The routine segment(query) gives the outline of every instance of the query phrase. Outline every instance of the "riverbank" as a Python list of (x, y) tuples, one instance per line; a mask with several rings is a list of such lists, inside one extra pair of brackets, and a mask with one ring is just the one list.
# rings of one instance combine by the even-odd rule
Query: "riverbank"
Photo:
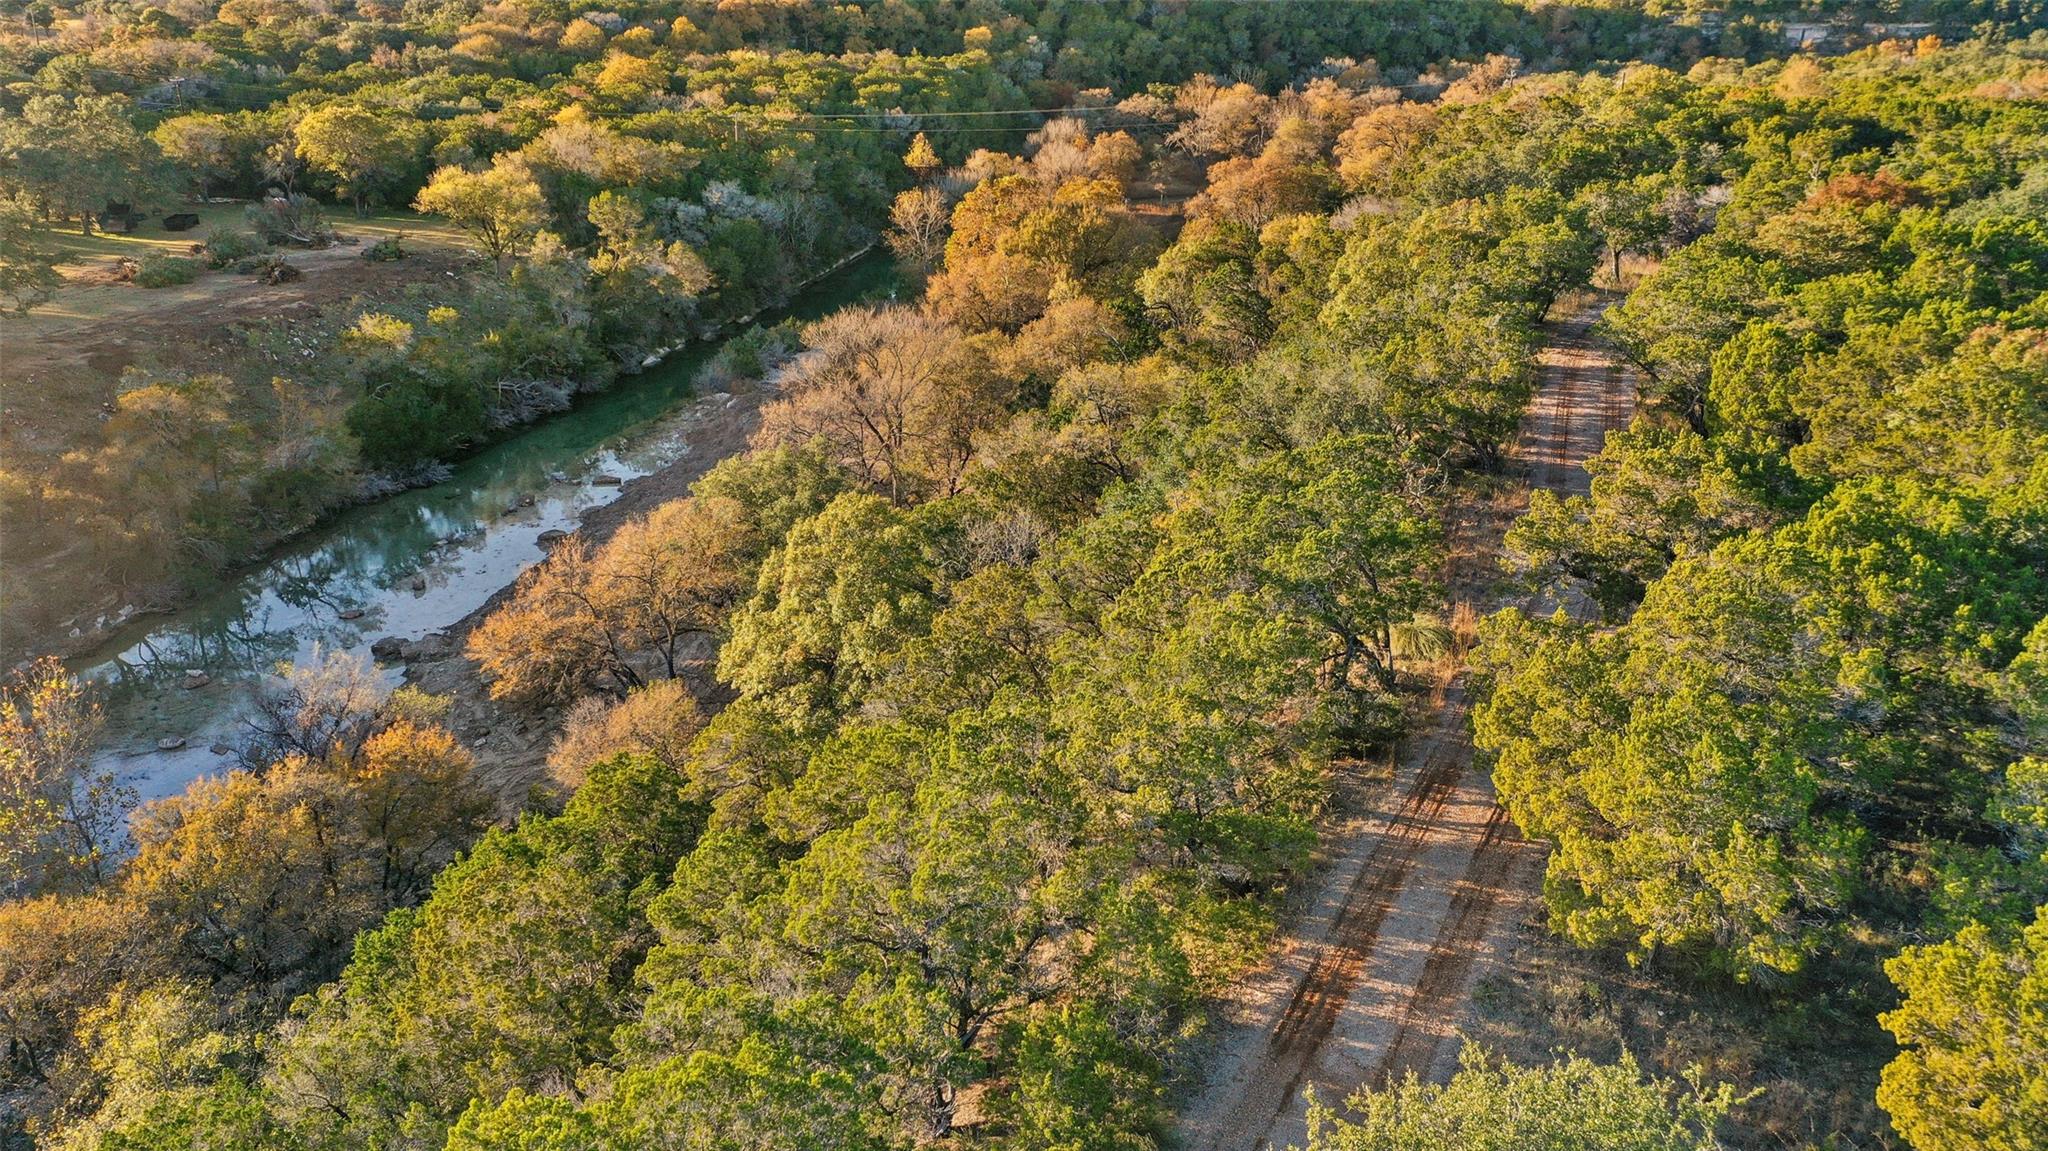
[[(491, 699), (474, 662), (462, 654), (471, 633), (512, 594), (516, 580), (498, 589), (481, 605), (450, 626), (399, 650), (406, 684), (450, 700), (449, 726), (467, 743), (478, 764), (477, 780), (497, 797), (500, 814), (509, 818), (526, 805), (534, 787), (545, 780), (545, 759), (563, 718), (563, 710), (512, 708)], [(687, 496), (691, 484), (725, 458), (744, 450), (758, 422), (768, 388), (758, 385), (700, 396), (679, 419), (686, 448), (670, 465), (624, 484), (617, 499), (584, 512), (572, 536), (593, 546), (601, 545), (625, 524), (670, 501)], [(701, 696), (710, 686), (707, 663), (716, 652), (709, 644), (694, 654), (690, 688)]]
[[(74, 663), (114, 645), (119, 637), (174, 616), (240, 582), (253, 578), (300, 542), (318, 534), (346, 516), (408, 492), (431, 491), (445, 481), (446, 465), (435, 482), (407, 487), (364, 485), (300, 527), (264, 535), (255, 547), (217, 576), (188, 584), (164, 579), (139, 587), (111, 587), (81, 570), (86, 541), (83, 535), (55, 554), (9, 564), (2, 595), (12, 606), (5, 628), (0, 628), (0, 655), (7, 663), (50, 654)], [(445, 462), (458, 467), (505, 444), (535, 433), (662, 372), (678, 358), (694, 360), (756, 321), (752, 313), (707, 327), (645, 358), (603, 387), (581, 388), (568, 411), (541, 415), (486, 435)], [(338, 317), (378, 298), (378, 291), (365, 291), (355, 277), (388, 273), (392, 265), (328, 261), (320, 274), (300, 280), (287, 304), (268, 299), (262, 307), (228, 316), (253, 323), (263, 318), (284, 324), (287, 332), (331, 329)], [(231, 326), (215, 323), (207, 336), (155, 342), (194, 349), (190, 361), (173, 359), (159, 367), (195, 372), (211, 369), (242, 347)], [(89, 367), (106, 393), (98, 408), (110, 409), (119, 375), (133, 360), (87, 356), (74, 347), (66, 361)], [(877, 248), (870, 242), (798, 284), (791, 302), (773, 313), (796, 307), (806, 294), (868, 258)], [(453, 276), (464, 268), (462, 262), (410, 260), (416, 270)], [(9, 432), (19, 438), (26, 422), (33, 437), (33, 422), (11, 417)], [(378, 281), (379, 291), (396, 291), (404, 285), (387, 279)], [(287, 340), (294, 346), (313, 346), (313, 336)], [(127, 339), (108, 337), (110, 347), (129, 347)], [(22, 382), (36, 385), (39, 376), (32, 372)]]
[[(7, 350), (0, 376), (0, 406), (6, 413), (0, 443), (12, 472), (56, 468), (61, 457), (95, 444), (130, 371), (176, 375), (226, 374), (265, 380), (291, 369), (284, 352), (327, 342), (352, 313), (401, 299), (413, 287), (466, 275), (473, 263), (453, 243), (419, 240), (406, 260), (380, 263), (361, 259), (361, 244), (285, 253), (302, 277), (272, 286), (227, 271), (207, 272), (189, 284), (151, 290), (128, 283), (85, 283), (89, 269), (77, 269), (53, 305), (26, 317), (0, 318), (0, 342)], [(45, 654), (67, 659), (89, 652), (137, 616), (167, 614), (205, 594), (211, 584), (230, 582), (321, 523), (317, 521), (265, 540), (207, 585), (183, 587), (168, 579), (124, 583), (97, 568), (88, 530), (70, 530), (56, 545), (32, 554), (30, 546), (46, 528), (25, 521), (6, 524), (0, 594), (10, 609), (0, 631), (0, 652), (8, 661)], [(275, 336), (264, 348), (253, 347), (246, 333), (261, 329)]]
[[(108, 722), (96, 760), (150, 799), (177, 793), (196, 779), (221, 771), (246, 735), (241, 721), (275, 667), (345, 653), (381, 659), (389, 684), (402, 682), (408, 664), (459, 651), (462, 638), (562, 533), (605, 539), (621, 523), (683, 493), (699, 473), (747, 443), (761, 396), (745, 388), (704, 394), (724, 373), (704, 376), (722, 346), (708, 342), (691, 344), (629, 384), (602, 393), (456, 464), (448, 481), (349, 509), (245, 573), (165, 616), (130, 620), (73, 669), (100, 684)], [(431, 675), (433, 690), (461, 695), (460, 729), (483, 759), (509, 810), (518, 807), (544, 756), (553, 718), (504, 714), (487, 703), (463, 670), (454, 666)], [(811, 287), (786, 311), (761, 318), (813, 320), (847, 304), (893, 294), (896, 282), (892, 263), (870, 256)]]

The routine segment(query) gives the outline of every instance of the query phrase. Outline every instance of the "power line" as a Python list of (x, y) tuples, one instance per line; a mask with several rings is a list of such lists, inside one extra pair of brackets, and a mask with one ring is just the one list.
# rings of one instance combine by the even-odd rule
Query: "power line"
[[(671, 112), (723, 117), (745, 129), (881, 134), (920, 130), (938, 134), (996, 133), (1016, 131), (1027, 125), (1008, 125), (982, 129), (922, 127), (924, 120), (998, 117), (1079, 117), (1105, 115), (1120, 117), (1119, 128), (1170, 127), (1176, 122), (1126, 113), (1113, 106), (1072, 106), (1064, 107), (1008, 109), (957, 109), (914, 112), (898, 110), (863, 110), (827, 112), (757, 107), (754, 119), (743, 118), (741, 112), (708, 108), (625, 111), (585, 109), (585, 115), (604, 120), (622, 120)], [(205, 104), (224, 104), (249, 110), (269, 110), (293, 96), (303, 93), (325, 94), (334, 99), (349, 98), (353, 93), (328, 92), (312, 87), (293, 90), (286, 87), (216, 79), (178, 77), (158, 78), (99, 67), (86, 67), (81, 71), (147, 84), (172, 85), (179, 97), (171, 101), (143, 97), (137, 102), (150, 110)], [(508, 112), (508, 108), (441, 104), (403, 109), (408, 115), (434, 115), (438, 118)], [(181, 89), (189, 83), (277, 92), (277, 98), (260, 100), (221, 94), (188, 97)], [(874, 129), (816, 125), (801, 129), (787, 123), (792, 120), (831, 121), (889, 121), (890, 127)], [(1401, 84), (1383, 84), (1375, 86), (1404, 90), (1442, 87), (1439, 83), (1419, 81)]]
[(922, 112), (894, 112), (872, 111), (813, 113), (799, 113), (799, 115), (829, 118), (888, 119), (895, 118), (951, 118), (981, 116), (1040, 115), (1070, 115), (1104, 113), (1118, 113), (1114, 106), (1073, 106), (1060, 108), (953, 110)]
[[(600, 120), (621, 121), (672, 114), (724, 121), (743, 130), (766, 132), (896, 135), (919, 130), (938, 135), (1015, 133), (1033, 125), (1017, 124), (974, 127), (920, 126), (922, 120), (1001, 116), (1073, 117), (1108, 113), (1120, 117), (1116, 127), (1131, 129), (1174, 127), (1175, 122), (1121, 112), (1113, 107), (1086, 107), (909, 111), (871, 111), (823, 112), (751, 106), (731, 110), (704, 107), (637, 110), (583, 109), (586, 116)], [(187, 92), (184, 85), (196, 83), (186, 78), (154, 79), (108, 69), (90, 68), (83, 71), (173, 88), (171, 98), (142, 97), (136, 102), (147, 109), (196, 108), (222, 104), (258, 111), (273, 109), (298, 92), (320, 92), (316, 89), (291, 90), (274, 88), (280, 97), (266, 101), (218, 93)], [(438, 104), (398, 108), (407, 115), (444, 117), (502, 114), (515, 109), (457, 104)], [(837, 121), (888, 121), (889, 127), (864, 127)], [(206, 79), (203, 83), (246, 88), (265, 86)], [(331, 99), (348, 99), (349, 94), (333, 93)]]

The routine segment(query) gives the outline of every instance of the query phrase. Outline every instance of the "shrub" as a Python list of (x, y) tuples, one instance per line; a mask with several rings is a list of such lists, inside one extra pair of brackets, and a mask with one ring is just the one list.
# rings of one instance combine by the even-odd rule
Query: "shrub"
[(373, 262), (391, 262), (406, 258), (408, 254), (403, 247), (404, 233), (398, 233), (377, 241), (364, 250), (362, 254), (364, 259)]
[(426, 462), (451, 452), (486, 430), (486, 405), (480, 389), (466, 380), (431, 374), (399, 373), (353, 405), (344, 419), (359, 442), (365, 461), (382, 469), (400, 469)]
[(224, 228), (215, 228), (200, 249), (208, 267), (216, 270), (240, 263), (262, 252), (267, 247), (262, 238), (252, 233)]
[(698, 385), (706, 389), (725, 388), (738, 384), (758, 381), (789, 358), (801, 344), (797, 325), (789, 320), (772, 327), (754, 326), (727, 341), (700, 373)]
[(281, 254), (272, 253), (256, 259), (251, 270), (260, 283), (275, 285), (296, 281), (302, 277), (302, 272), (298, 267), (292, 264)]
[(1714, 1151), (1722, 1146), (1713, 1133), (1736, 1100), (1731, 1088), (1706, 1086), (1702, 1081), (1643, 1080), (1638, 1064), (1625, 1053), (1617, 1064), (1601, 1064), (1573, 1055), (1548, 1066), (1524, 1068), (1492, 1060), (1474, 1044), (1465, 1047), (1459, 1070), (1446, 1085), (1423, 1084), (1414, 1075), (1381, 1091), (1363, 1090), (1351, 1099), (1352, 1118), (1342, 1118), (1321, 1100), (1310, 1103), (1311, 1151), (1421, 1151), (1452, 1147), (1467, 1151), (1588, 1151)]
[(293, 194), (286, 196), (273, 196), (249, 207), (246, 216), (251, 227), (267, 244), (309, 247), (324, 247), (334, 242), (335, 232), (325, 219), (321, 206), (309, 196)]
[(138, 286), (145, 288), (158, 288), (189, 283), (196, 279), (203, 266), (200, 260), (188, 257), (169, 256), (157, 253), (153, 253), (140, 258), (133, 279)]
[(651, 756), (656, 762), (680, 775), (685, 772), (690, 744), (704, 725), (703, 717), (684, 682), (668, 678), (651, 682), (617, 701), (604, 696), (585, 696), (569, 710), (563, 729), (550, 752), (547, 763), (551, 777), (571, 792), (582, 785), (590, 767), (621, 753)]

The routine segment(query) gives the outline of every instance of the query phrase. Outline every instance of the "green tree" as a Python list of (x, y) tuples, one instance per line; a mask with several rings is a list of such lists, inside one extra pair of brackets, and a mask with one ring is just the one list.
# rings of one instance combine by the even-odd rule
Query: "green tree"
[[(664, 934), (666, 953), (649, 966), (658, 988), (647, 1015), (660, 1034), (676, 1035), (699, 985), (729, 984), (773, 996), (790, 1007), (813, 995), (833, 1004), (834, 1023), (875, 1053), (882, 1106), (913, 1139), (941, 1138), (950, 1133), (962, 1089), (982, 1076), (987, 1045), (1000, 1022), (1057, 992), (1064, 975), (1053, 959), (1091, 885), (1065, 870), (1075, 816), (1048, 780), (1032, 786), (1033, 767), (1006, 741), (966, 733), (924, 764), (898, 757), (893, 778), (887, 777), (888, 756), (872, 760), (864, 789), (843, 778), (847, 756), (813, 761), (819, 787), (835, 789), (840, 812), (827, 818), (806, 853), (778, 874), (762, 872), (737, 837), (725, 837), (690, 861), (652, 915)], [(703, 935), (703, 925), (721, 922), (750, 891), (758, 891), (742, 920), (767, 929), (724, 938)]]
[(1491, 685), (1474, 715), (1475, 743), (1492, 753), (1502, 799), (1524, 830), (1553, 841), (1548, 886), (1554, 920), (1579, 941), (1628, 940), (1639, 955), (1668, 944), (1696, 948), (1737, 975), (1795, 970), (1821, 945), (1853, 895), (1869, 835), (1849, 808), (1923, 819), (1918, 804), (1973, 790), (1986, 765), (1975, 742), (1952, 725), (1954, 709), (1980, 706), (1985, 657), (2016, 648), (2044, 593), (2040, 576), (2012, 536), (1979, 505), (1911, 484), (1864, 480), (1840, 487), (1800, 520), (1675, 562), (1618, 634), (1504, 613), (1484, 628), (1479, 665)]
[(78, 216), (82, 234), (91, 234), (96, 214), (110, 201), (130, 201), (147, 189), (149, 168), (154, 159), (154, 145), (134, 130), (125, 100), (115, 96), (45, 94), (30, 96), (17, 115), (0, 116), (0, 150), (11, 158), (11, 182), (44, 209)]
[(1352, 357), (1351, 370), (1372, 393), (1416, 463), (1439, 468), (1472, 460), (1488, 468), (1497, 465), (1525, 410), (1535, 382), (1536, 325), (1557, 293), (1583, 280), (1591, 249), (1575, 237), (1566, 206), (1552, 194), (1519, 191), (1361, 223), (1333, 268), (1320, 325)]
[(1744, 251), (1736, 242), (1717, 235), (1691, 244), (1671, 257), (1618, 307), (1603, 317), (1603, 329), (1647, 378), (1640, 390), (1646, 398), (1661, 402), (1704, 433), (1713, 359), (1718, 350), (1743, 328), (1786, 286), (1784, 270)]
[(1625, 431), (1609, 433), (1605, 448), (1589, 462), (1591, 495), (1562, 498), (1542, 488), (1532, 492), (1528, 510), (1509, 528), (1504, 545), (1510, 561), (1541, 581), (1567, 577), (1586, 581), (1595, 599), (1613, 616), (1638, 603), (1645, 589), (1681, 556), (1707, 553), (1723, 539), (1774, 524), (1782, 515), (1761, 500), (1728, 452), (1688, 428), (1663, 426), (1640, 418)]
[(191, 181), (193, 198), (202, 203), (207, 200), (215, 183), (236, 171), (244, 158), (246, 146), (234, 120), (220, 113), (193, 113), (167, 119), (152, 130), (151, 137), (166, 160), (182, 170)]
[(718, 280), (698, 250), (679, 240), (666, 240), (658, 235), (640, 204), (625, 194), (606, 190), (591, 198), (584, 209), (598, 240), (590, 262), (591, 290), (600, 315), (598, 336), (620, 362), (637, 363), (674, 342), (697, 316), (702, 298)]
[(1908, 948), (1884, 967), (1904, 998), (1898, 1008), (1879, 1017), (1903, 1050), (1885, 1069), (1876, 1097), (1896, 1128), (1917, 1151), (2035, 1151), (2048, 1146), (2048, 907), (2041, 907), (2031, 923), (2013, 926), (1972, 924), (1948, 941)]
[(351, 201), (358, 216), (366, 215), (368, 206), (412, 167), (417, 151), (414, 132), (401, 120), (354, 102), (336, 101), (319, 107), (299, 120), (294, 129), (297, 155), (311, 167), (333, 179), (341, 193)]
[(492, 829), (465, 857), (436, 876), (433, 893), (420, 907), (391, 914), (379, 928), (360, 937), (340, 981), (301, 1001), (271, 1054), (264, 1081), (281, 1117), (313, 1146), (438, 1145), (474, 1098), (488, 1106), (514, 1092), (556, 1089), (611, 1056), (613, 1035), (636, 1001), (632, 975), (651, 940), (645, 907), (702, 828), (704, 808), (685, 799), (682, 778), (650, 758), (622, 755), (592, 766), (588, 778), (557, 818), (528, 815), (514, 830)]
[(1255, 233), (1240, 225), (1210, 221), (1191, 224), (1157, 262), (1138, 279), (1137, 290), (1149, 312), (1157, 316), (1167, 347), (1197, 362), (1228, 363), (1245, 360), (1263, 346), (1275, 330), (1269, 303), (1257, 290)]
[(999, 1106), (1015, 1122), (1017, 1146), (1071, 1149), (1075, 1151), (1149, 1151), (1158, 1146), (1162, 1122), (1160, 1073), (1149, 1051), (1119, 1034), (1113, 1021), (1091, 1003), (1063, 1007), (1030, 1020), (1018, 1044), (1016, 1089)]
[(1900, 475), (1938, 478), (1991, 495), (2018, 489), (2048, 455), (2048, 391), (2038, 385), (2048, 370), (2048, 332), (1988, 325), (1976, 329), (1950, 351), (1947, 338), (1928, 349), (1912, 324), (1853, 340), (1829, 370), (1801, 373), (1793, 382), (1801, 394), (1796, 413), (1807, 434), (1788, 453), (1793, 466), (1802, 473), (1840, 480), (1860, 475)]
[(1331, 436), (1301, 450), (1275, 453), (1239, 470), (1229, 470), (1198, 483), (1173, 517), (1155, 573), (1176, 573), (1186, 587), (1253, 576), (1281, 613), (1310, 622), (1327, 633), (1329, 653), (1324, 668), (1327, 683), (1351, 687), (1353, 672), (1363, 673), (1372, 687), (1390, 693), (1397, 682), (1394, 630), (1437, 601), (1437, 592), (1428, 572), (1435, 566), (1437, 531), (1424, 509), (1402, 494), (1398, 454), (1390, 443), (1365, 436)]
[(1579, 194), (1590, 224), (1601, 237), (1610, 252), (1614, 285), (1619, 288), (1621, 281), (1624, 254), (1650, 250), (1664, 238), (1671, 226), (1662, 209), (1669, 185), (1668, 178), (1660, 173), (1598, 183), (1588, 187)]
[[(64, 1147), (88, 1151), (107, 1151), (167, 1147), (162, 1128), (196, 1126), (176, 1119), (175, 1112), (206, 1100), (219, 1080), (252, 1054), (250, 1038), (233, 1033), (218, 1003), (203, 985), (167, 981), (115, 994), (80, 1022), (91, 1077), (97, 1086), (98, 1106), (88, 1118), (67, 1131)], [(234, 1124), (215, 1124), (226, 1117), (215, 1110), (204, 1129), (208, 1137), (225, 1136)]]
[(1604, 1065), (1573, 1055), (1551, 1066), (1524, 1068), (1491, 1060), (1475, 1046), (1466, 1047), (1459, 1071), (1443, 1086), (1421, 1083), (1413, 1076), (1385, 1091), (1362, 1091), (1349, 1102), (1358, 1119), (1340, 1118), (1320, 1100), (1310, 1108), (1310, 1151), (1720, 1151), (1715, 1129), (1737, 1100), (1728, 1086), (1708, 1089), (1699, 1082), (1644, 1081), (1638, 1064), (1626, 1053), (1617, 1064)]
[(15, 196), (0, 196), (0, 296), (10, 301), (17, 316), (26, 316), (35, 308), (49, 301), (63, 281), (55, 266), (57, 255), (46, 241), (32, 207)]
[(345, 421), (367, 463), (384, 468), (409, 468), (443, 455), (482, 434), (491, 414), (486, 392), (500, 382), (493, 377), (500, 356), (532, 350), (524, 366), (529, 372), (546, 363), (545, 353), (529, 344), (521, 348), (502, 330), (482, 349), (463, 336), (456, 321), (465, 318), (450, 307), (421, 327), (382, 313), (364, 313), (340, 341), (364, 387), (364, 394), (347, 410)]
[(856, 703), (885, 669), (888, 657), (907, 639), (923, 630), (934, 608), (933, 575), (916, 519), (877, 496), (848, 492), (835, 498), (818, 515), (794, 525), (780, 551), (763, 567), (752, 598), (733, 615), (729, 638), (720, 653), (719, 678), (748, 696), (774, 700), (801, 712), (836, 713)]
[(862, 1113), (873, 1101), (847, 1069), (818, 1063), (751, 1029), (730, 1051), (698, 1051), (617, 1076), (606, 1099), (579, 1106), (569, 1100), (515, 1090), (495, 1106), (474, 1103), (448, 1136), (447, 1151), (802, 1151), (823, 1147), (876, 1151), (888, 1145), (872, 1133), (873, 1123)]

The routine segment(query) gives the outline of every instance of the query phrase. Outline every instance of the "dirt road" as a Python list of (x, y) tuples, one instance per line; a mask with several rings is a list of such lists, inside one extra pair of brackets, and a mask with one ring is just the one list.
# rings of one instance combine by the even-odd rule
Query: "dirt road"
[[(1456, 1067), (1457, 1027), (1476, 977), (1502, 954), (1541, 881), (1543, 850), (1522, 839), (1495, 800), (1490, 778), (1474, 767), (1462, 680), (1449, 684), (1430, 724), (1406, 745), (1380, 807), (1335, 830), (1335, 862), (1322, 876), (1312, 904), (1266, 965), (1249, 980), (1212, 1058), (1207, 1083), (1181, 1118), (1180, 1144), (1191, 1151), (1259, 1151), (1306, 1143), (1307, 1093), (1336, 1105), (1363, 1084), (1374, 1086), (1410, 1072), (1443, 1079)], [(1632, 385), (1618, 363), (1588, 337), (1603, 300), (1549, 329), (1540, 390), (1530, 406), (1514, 455), (1533, 485), (1572, 495), (1587, 492), (1590, 478), (1580, 465), (1600, 448), (1607, 430), (1624, 426), (1633, 407)], [(1498, 554), (1497, 526), (1477, 547), (1483, 557)], [(1503, 605), (1497, 601), (1474, 604), (1483, 611)]]

